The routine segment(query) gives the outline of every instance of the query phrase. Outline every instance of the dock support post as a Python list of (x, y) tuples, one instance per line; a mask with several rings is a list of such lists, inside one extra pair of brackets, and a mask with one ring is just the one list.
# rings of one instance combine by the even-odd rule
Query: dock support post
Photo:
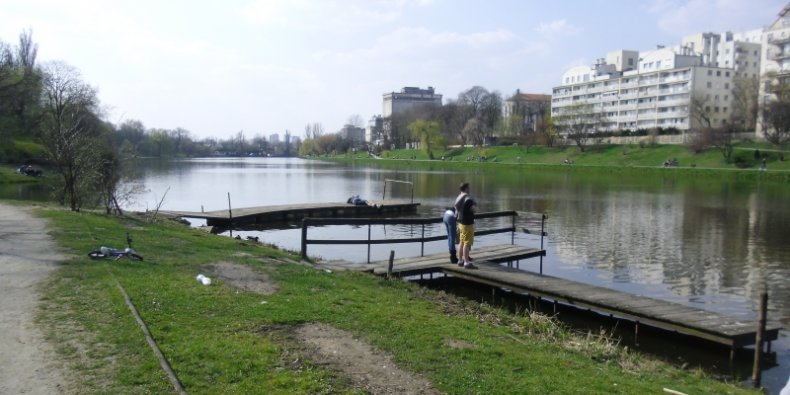
[(232, 239), (233, 235), (233, 218), (232, 214), (231, 201), (230, 194), (229, 192), (227, 194), (228, 198), (228, 202), (229, 220), (230, 236)]
[(301, 237), (301, 258), (306, 260), (307, 256), (307, 219), (303, 218), (302, 222)]
[(755, 350), (753, 366), (752, 379), (754, 388), (760, 388), (761, 384), (761, 365), (764, 334), (766, 324), (767, 304), (768, 296), (766, 292), (760, 294), (758, 325), (755, 342)]
[[(541, 251), (545, 250), (544, 249), (544, 245), (545, 225), (545, 221), (547, 217), (544, 213), (541, 216)], [(541, 254), (539, 258), (540, 262), (540, 269), (539, 274), (542, 275), (543, 261), (543, 254)]]
[(511, 224), (512, 228), (511, 237), (511, 245), (514, 245), (515, 243), (514, 239), (515, 235), (516, 225), (516, 215), (518, 215), (514, 213), (511, 217)]
[(387, 278), (388, 280), (392, 278), (392, 273), (395, 253), (393, 249), (390, 252), (388, 264), (387, 274)]
[(370, 254), (371, 246), (370, 242), (371, 238), (371, 226), (372, 225), (368, 224), (368, 234), (367, 253), (367, 263), (370, 263)]
[(424, 246), (425, 240), (424, 242), (425, 236), (425, 225), (423, 222), (422, 226), (421, 241), (421, 257), (425, 256), (424, 255)]
[(634, 336), (634, 344), (637, 345), (639, 344), (638, 340), (639, 326), (639, 321), (635, 321)]

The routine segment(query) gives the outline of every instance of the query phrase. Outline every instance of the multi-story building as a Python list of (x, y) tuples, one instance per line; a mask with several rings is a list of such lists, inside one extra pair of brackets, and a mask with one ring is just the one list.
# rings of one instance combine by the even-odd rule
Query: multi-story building
[(593, 67), (577, 66), (563, 74), (563, 85), (553, 88), (552, 103), (552, 115), (556, 117), (570, 110), (570, 106), (581, 103), (585, 104), (584, 110), (600, 116), (601, 122), (597, 130), (631, 130), (657, 128), (672, 128), (687, 130), (705, 126), (717, 127), (729, 122), (733, 109), (733, 92), (736, 80), (746, 75), (752, 77), (758, 73), (760, 61), (759, 44), (745, 41), (759, 36), (759, 31), (737, 34), (727, 33), (722, 34), (706, 33), (685, 37), (681, 45), (669, 48), (661, 46), (651, 51), (620, 50), (608, 53), (606, 58), (599, 59)]
[(399, 92), (383, 93), (383, 108), (382, 117), (388, 118), (395, 114), (401, 114), (409, 110), (424, 106), (442, 106), (442, 94), (436, 94), (433, 87), (429, 87), (425, 89), (414, 87), (405, 87)]
[(360, 127), (353, 125), (347, 124), (340, 130), (339, 134), (345, 138), (352, 142), (353, 147), (358, 148), (364, 145), (365, 141), (365, 128)]
[(552, 95), (523, 93), (518, 89), (515, 94), (503, 102), (502, 113), (503, 117), (506, 121), (514, 117), (518, 117), (519, 127), (528, 132), (534, 132), (539, 124), (544, 121), (551, 106)]
[(374, 115), (369, 121), (366, 129), (365, 140), (367, 142), (378, 146), (383, 144), (383, 135), (384, 125), (383, 118), (379, 115)]
[[(763, 62), (760, 74), (762, 78), (759, 85), (759, 89), (758, 102), (761, 107), (775, 98), (771, 91), (771, 86), (781, 81), (785, 83), (790, 83), (790, 4), (788, 4), (779, 14), (777, 19), (770, 25), (764, 29), (762, 37)], [(763, 136), (764, 125), (758, 112), (757, 133), (758, 136)]]

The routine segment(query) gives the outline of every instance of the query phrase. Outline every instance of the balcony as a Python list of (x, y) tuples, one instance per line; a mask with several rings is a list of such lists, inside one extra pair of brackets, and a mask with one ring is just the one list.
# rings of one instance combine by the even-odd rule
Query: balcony
[(777, 61), (790, 58), (790, 53), (789, 53), (785, 51), (781, 51), (783, 52), (772, 54), (771, 53), (770, 59), (773, 60)]
[(663, 100), (658, 100), (657, 102), (657, 106), (660, 107), (674, 106), (681, 105), (688, 105), (690, 101), (688, 97), (686, 98), (671, 98)]
[(673, 118), (684, 117), (688, 115), (685, 111), (669, 111), (665, 112), (658, 112), (656, 115), (657, 118)]
[(646, 103), (639, 103), (637, 106), (637, 108), (642, 109), (646, 109), (655, 108), (657, 103), (655, 102), (648, 102)]
[(639, 82), (639, 86), (644, 86), (655, 85), (659, 83), (659, 79), (648, 79), (644, 80), (640, 80)]
[(659, 94), (664, 95), (674, 94), (685, 93), (689, 92), (689, 88), (687, 87), (681, 87), (683, 88), (679, 88), (665, 89), (659, 90)]
[(783, 44), (786, 43), (790, 43), (790, 36), (787, 36), (783, 37), (772, 37), (772, 38), (768, 40), (768, 43), (775, 45)]

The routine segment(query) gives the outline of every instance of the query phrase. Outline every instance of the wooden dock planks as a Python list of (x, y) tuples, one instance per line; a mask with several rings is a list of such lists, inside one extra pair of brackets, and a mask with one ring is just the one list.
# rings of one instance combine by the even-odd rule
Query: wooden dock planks
[[(393, 273), (403, 276), (432, 272), (438, 272), (476, 282), (558, 301), (565, 304), (606, 313), (651, 326), (709, 340), (735, 348), (755, 344), (756, 321), (740, 319), (722, 314), (680, 304), (622, 292), (615, 290), (520, 270), (493, 263), (513, 261), (546, 254), (541, 250), (509, 245), (475, 248), (473, 254), (478, 270), (469, 270), (449, 263), (449, 254), (436, 254), (423, 257), (402, 258), (394, 260)], [(373, 262), (364, 269), (379, 275), (386, 274), (388, 261)], [(769, 341), (776, 340), (781, 326), (770, 322), (766, 328), (765, 340)]]
[(203, 219), (207, 219), (207, 225), (214, 226), (228, 226), (232, 224), (250, 224), (283, 221), (311, 217), (346, 217), (362, 215), (379, 215), (385, 213), (397, 213), (414, 212), (420, 204), (405, 200), (383, 200), (381, 201), (369, 201), (370, 206), (364, 206), (345, 203), (309, 203), (237, 208), (232, 208), (232, 219), (228, 210), (218, 210), (201, 212), (181, 211), (160, 211), (161, 214), (171, 216)]

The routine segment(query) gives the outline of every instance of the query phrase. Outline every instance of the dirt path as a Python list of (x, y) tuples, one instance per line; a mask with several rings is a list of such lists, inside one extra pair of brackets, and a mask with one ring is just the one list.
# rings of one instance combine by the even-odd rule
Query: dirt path
[(56, 364), (52, 347), (44, 341), (42, 333), (34, 326), (33, 318), (40, 299), (35, 286), (56, 268), (56, 263), (63, 258), (56, 252), (53, 240), (46, 232), (46, 222), (32, 215), (29, 208), (0, 204), (0, 351), (0, 394), (50, 394), (62, 392), (64, 388), (64, 376)]

